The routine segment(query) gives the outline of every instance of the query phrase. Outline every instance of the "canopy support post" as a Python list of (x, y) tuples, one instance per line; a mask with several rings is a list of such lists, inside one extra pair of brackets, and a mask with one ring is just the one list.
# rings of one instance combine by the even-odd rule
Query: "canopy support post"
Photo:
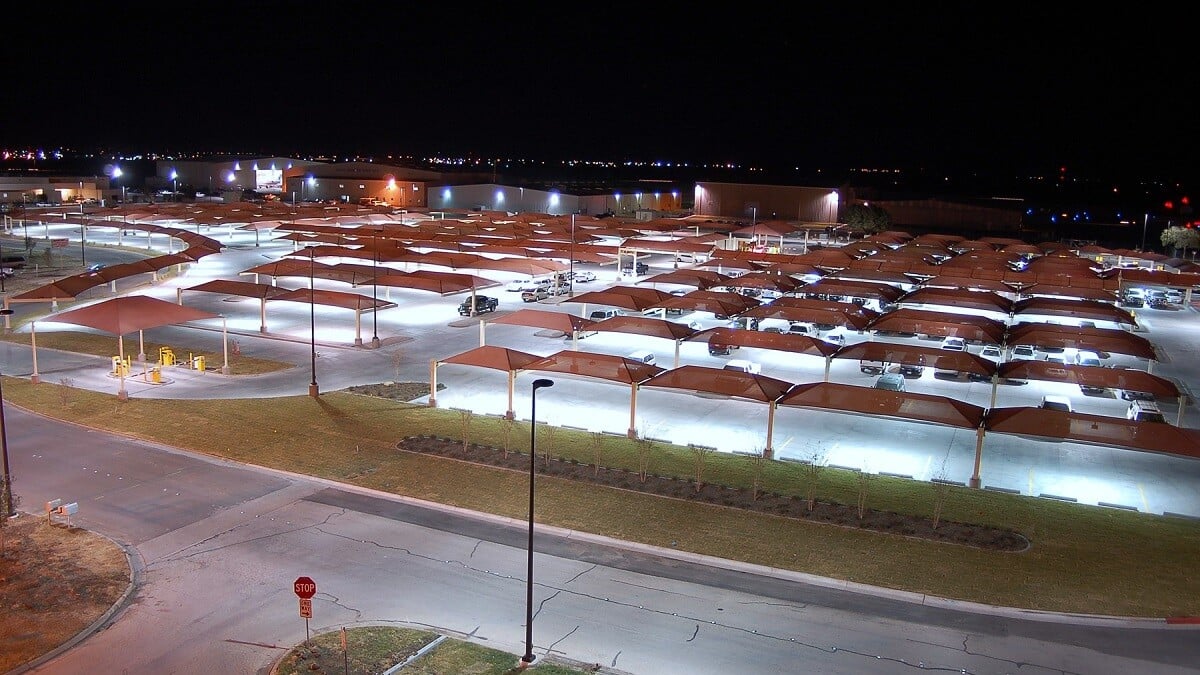
[(627, 431), (627, 438), (637, 438), (636, 419), (638, 384), (633, 382), (631, 385), (631, 393), (630, 416), (629, 427)]
[(230, 375), (228, 339), (227, 326), (227, 319), (222, 316), (222, 336), (223, 358), (223, 365), (221, 371), (223, 375)]
[(430, 394), (428, 400), (427, 407), (436, 407), (437, 375), (437, 370), (439, 363), (436, 359), (431, 359), (430, 364)]
[(515, 420), (514, 401), (515, 377), (517, 371), (513, 370), (509, 370), (507, 380), (507, 408), (504, 419)]
[(31, 378), (31, 383), (36, 384), (40, 382), (40, 377), (38, 371), (36, 335), (36, 322), (31, 322), (31, 338), (32, 364), (33, 368)]
[(763, 452), (763, 457), (768, 460), (773, 459), (773, 430), (776, 408), (776, 401), (772, 400), (769, 404), (768, 413), (768, 418), (766, 442)]
[(981, 467), (982, 449), (984, 434), (984, 428), (982, 424), (976, 429), (976, 440), (975, 455), (973, 473), (969, 480), (969, 486), (972, 488), (981, 488), (981, 478), (980, 473)]

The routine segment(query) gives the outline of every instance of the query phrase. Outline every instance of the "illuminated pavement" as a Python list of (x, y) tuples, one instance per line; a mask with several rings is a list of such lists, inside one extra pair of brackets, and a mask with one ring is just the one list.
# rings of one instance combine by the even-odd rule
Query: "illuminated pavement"
[[(455, 309), (464, 295), (441, 297), (428, 292), (378, 288), (375, 294), (400, 306), (363, 316), (359, 336), (366, 345), (378, 334), (382, 348), (355, 347), (354, 311), (298, 303), (268, 300), (266, 314), (267, 334), (260, 333), (259, 300), (185, 291), (184, 304), (222, 315), (243, 354), (298, 364), (296, 368), (268, 375), (231, 377), (179, 367), (164, 369), (165, 385), (143, 382), (137, 362), (123, 386), (135, 398), (249, 398), (307, 394), (312, 375), (310, 319), (316, 324), (316, 378), (322, 393), (378, 381), (429, 381), (430, 360), (443, 359), (480, 345), (479, 323), (459, 317)], [(1200, 462), (1140, 452), (990, 434), (983, 441), (982, 487), (1148, 512), (1200, 516)], [(780, 408), (775, 417), (773, 444), (777, 458), (825, 461), (830, 465), (927, 480), (935, 478), (965, 483), (972, 473), (976, 435), (967, 430), (811, 410)], [(712, 446), (723, 452), (755, 452), (766, 445), (767, 406), (760, 404), (642, 388), (633, 427), (641, 435), (666, 442)], [(628, 387), (554, 375), (555, 387), (540, 397), (539, 418), (553, 425), (624, 434), (631, 428)], [(134, 291), (175, 302), (177, 291), (214, 279), (256, 280), (238, 273), (294, 250), (291, 242), (254, 244), (253, 234), (237, 233), (231, 241), (225, 228), (206, 233), (230, 247), (187, 268), (185, 276)], [(1152, 372), (1175, 381), (1185, 392), (1200, 376), (1189, 332), (1196, 321), (1194, 309), (1175, 312), (1141, 309), (1137, 316), (1163, 357)], [(508, 408), (504, 372), (448, 364), (438, 369), (437, 406), (500, 415)], [(109, 375), (110, 359), (38, 350), (40, 379), (116, 394), (119, 382)], [(1072, 385), (1032, 382), (1023, 386), (1000, 386), (996, 406), (1036, 406), (1042, 394), (1069, 394), (1077, 412), (1123, 417), (1127, 403), (1116, 396), (1084, 396)], [(823, 380), (823, 359), (745, 348), (736, 357), (759, 361), (764, 375), (796, 383)], [(183, 327), (167, 327), (144, 332), (147, 358), (155, 361), (159, 345), (183, 345), (220, 352), (221, 322), (216, 320)], [(674, 345), (668, 340), (602, 332), (579, 341), (579, 350), (624, 355), (636, 349), (652, 349), (662, 367), (674, 367)], [(487, 343), (544, 356), (571, 347), (571, 341), (527, 327), (492, 325), (486, 328)], [(920, 380), (907, 380), (908, 391), (949, 396), (983, 407), (990, 406), (990, 384), (936, 380), (929, 368)], [(498, 287), (479, 292), (500, 298), (500, 313), (530, 308), (585, 314), (591, 310), (578, 303), (523, 303), (518, 294)], [(7, 342), (0, 350), (4, 373), (27, 377), (33, 370), (29, 347)], [(720, 366), (726, 358), (709, 356), (704, 343), (682, 343), (678, 365)], [(869, 386), (870, 382), (853, 361), (833, 361), (830, 381)], [(528, 418), (530, 382), (542, 373), (518, 374), (513, 408), (520, 419)], [(612, 267), (575, 266), (596, 271), (597, 281), (577, 286), (577, 292), (598, 290), (618, 282)], [(372, 295), (373, 288), (317, 279), (316, 287)], [(1183, 411), (1182, 426), (1195, 429), (1200, 421), (1193, 405)], [(277, 283), (288, 288), (306, 288), (308, 278), (282, 278)], [(84, 301), (110, 298), (107, 287), (87, 292)], [(138, 353), (137, 334), (124, 336), (126, 353)], [(38, 333), (75, 327), (39, 322)], [(506, 283), (513, 275), (485, 271), (483, 275)], [(89, 231), (89, 243), (107, 241), (99, 231)], [(1166, 402), (1163, 410), (1173, 422), (1178, 409)], [(14, 304), (18, 314), (45, 307)], [(670, 270), (670, 262), (652, 267), (650, 274)], [(103, 247), (88, 251), (90, 260), (106, 253)], [(869, 338), (850, 332), (848, 342)], [(705, 327), (722, 324), (707, 316)], [(133, 283), (117, 282), (120, 293)]]

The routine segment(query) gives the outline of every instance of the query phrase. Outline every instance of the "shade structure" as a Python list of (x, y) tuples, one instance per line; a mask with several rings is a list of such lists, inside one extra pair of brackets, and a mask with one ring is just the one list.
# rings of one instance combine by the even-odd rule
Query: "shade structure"
[(183, 290), (207, 292), (261, 299), (268, 299), (288, 293), (292, 290), (274, 285), (230, 280), (212, 280)]
[(596, 322), (579, 316), (562, 312), (524, 309), (488, 322), (492, 324), (498, 324), (517, 325), (554, 330), (569, 334), (573, 331), (584, 330)]
[(619, 332), (677, 340), (693, 335), (696, 331), (684, 324), (663, 319), (639, 316), (615, 316), (595, 323), (588, 329), (598, 332)]
[(392, 273), (378, 276), (374, 280), (375, 285), (398, 288), (405, 288), (428, 291), (446, 295), (471, 290), (498, 286), (500, 283), (483, 277), (457, 273), (424, 270), (407, 273)]
[(562, 351), (526, 365), (525, 369), (537, 371), (558, 373), (599, 379), (626, 384), (640, 383), (660, 373), (665, 372), (663, 368), (637, 360), (614, 355), (574, 351)]
[(397, 306), (392, 302), (373, 298), (357, 293), (335, 291), (318, 289), (316, 290), (301, 288), (268, 299), (318, 304), (356, 310), (379, 309)]
[(441, 360), (443, 364), (469, 365), (503, 371), (510, 372), (524, 369), (531, 363), (541, 360), (541, 356), (502, 347), (485, 345)]
[(801, 286), (800, 282), (787, 275), (762, 271), (753, 272), (737, 277), (725, 282), (726, 286), (732, 288), (752, 288), (774, 290), (781, 292), (790, 292)]
[(947, 397), (925, 394), (897, 392), (852, 385), (823, 382), (798, 384), (778, 401), (780, 406), (820, 409), (855, 414), (892, 418), (897, 418), (967, 429), (977, 429), (983, 421), (985, 409)]
[(314, 274), (314, 270), (319, 267), (330, 267), (322, 263), (318, 263), (311, 259), (302, 260), (285, 258), (278, 261), (266, 263), (243, 271), (239, 274), (258, 274), (276, 277), (297, 276), (302, 276), (306, 277)]
[(121, 335), (145, 329), (206, 319), (220, 318), (221, 315), (180, 305), (148, 296), (122, 296), (87, 306), (49, 315), (41, 320), (81, 325), (116, 335)]
[(10, 302), (26, 302), (72, 300), (79, 294), (89, 289), (104, 284), (104, 279), (88, 274), (83, 274), (64, 278), (17, 295), (9, 299)]
[(722, 369), (690, 365), (680, 367), (666, 371), (642, 383), (641, 387), (670, 388), (709, 393), (760, 402), (775, 402), (794, 385), (789, 382), (760, 375)]
[(692, 286), (702, 289), (724, 284), (733, 277), (715, 271), (690, 268), (685, 268), (651, 276), (641, 282), (653, 284), (663, 283)]
[(568, 265), (552, 260), (537, 260), (525, 258), (509, 258), (489, 259), (480, 257), (476, 260), (470, 261), (460, 259), (455, 262), (454, 267), (464, 269), (483, 269), (510, 272), (532, 276), (545, 275), (568, 269)]

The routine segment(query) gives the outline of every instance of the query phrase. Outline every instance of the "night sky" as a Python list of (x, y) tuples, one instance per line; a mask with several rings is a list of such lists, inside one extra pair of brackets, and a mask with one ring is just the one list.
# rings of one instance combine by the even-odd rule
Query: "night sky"
[(482, 10), (474, 4), (256, 2), (101, 5), (61, 12), (38, 7), (8, 23), (1, 46), (8, 84), (0, 114), (0, 147), (66, 147), (132, 153), (213, 150), (286, 155), (347, 154), (737, 163), (779, 166), (1045, 170), (1061, 166), (1083, 172), (1140, 172), (1152, 176), (1190, 176), (1198, 129), (1189, 101), (1195, 88), (1196, 58), (1184, 23), (1159, 14), (1085, 16), (1064, 7), (1014, 13), (1011, 5), (907, 5), (902, 13), (877, 14), (872, 4), (854, 10), (810, 9), (804, 4), (696, 5), (674, 12), (637, 6), (570, 3), (551, 9), (504, 2)]

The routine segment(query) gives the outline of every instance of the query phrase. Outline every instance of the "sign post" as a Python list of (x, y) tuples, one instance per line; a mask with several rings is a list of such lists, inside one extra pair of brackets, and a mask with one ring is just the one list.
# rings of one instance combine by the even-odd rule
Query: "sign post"
[(310, 640), (309, 626), (309, 621), (312, 617), (312, 605), (311, 598), (316, 594), (316, 584), (310, 577), (304, 576), (300, 576), (294, 582), (294, 591), (299, 599), (299, 608), (300, 616), (305, 619), (306, 627), (306, 643)]

